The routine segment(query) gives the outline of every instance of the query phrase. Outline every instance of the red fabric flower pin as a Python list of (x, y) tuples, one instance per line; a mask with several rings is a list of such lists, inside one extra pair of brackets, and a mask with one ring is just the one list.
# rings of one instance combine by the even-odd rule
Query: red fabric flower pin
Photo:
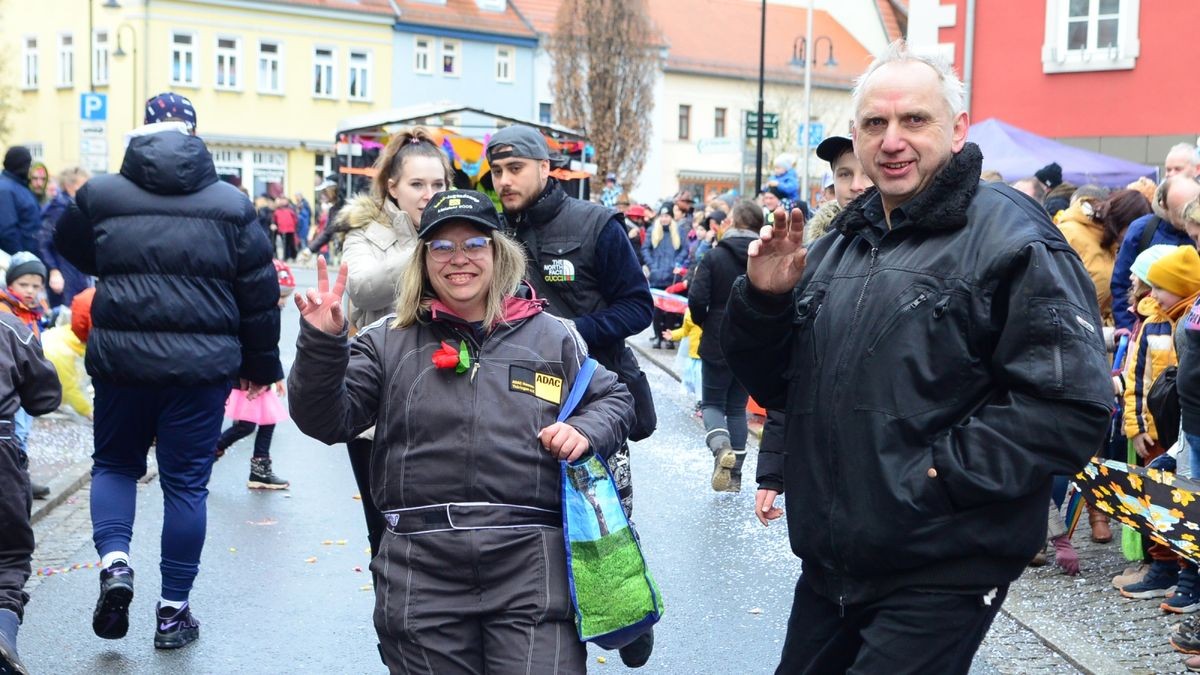
[(432, 361), (436, 368), (441, 369), (454, 369), (458, 373), (465, 372), (470, 366), (470, 357), (465, 342), (461, 342), (458, 348), (443, 340), (440, 349), (434, 352), (432, 356)]

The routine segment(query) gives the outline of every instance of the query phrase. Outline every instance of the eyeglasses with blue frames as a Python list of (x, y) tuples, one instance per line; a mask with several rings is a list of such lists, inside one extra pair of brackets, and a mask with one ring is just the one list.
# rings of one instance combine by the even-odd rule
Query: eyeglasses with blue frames
[(454, 256), (457, 250), (461, 250), (468, 260), (475, 261), (482, 259), (487, 255), (491, 241), (490, 237), (480, 236), (467, 239), (460, 244), (448, 240), (440, 239), (432, 240), (425, 243), (431, 259), (440, 263), (449, 262)]

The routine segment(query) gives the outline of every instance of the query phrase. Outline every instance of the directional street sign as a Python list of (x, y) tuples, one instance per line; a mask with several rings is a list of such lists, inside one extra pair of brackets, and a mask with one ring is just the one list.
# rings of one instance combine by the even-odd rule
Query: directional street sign
[[(763, 116), (766, 126), (778, 126), (779, 117), (778, 113), (764, 113)], [(745, 111), (745, 121), (747, 125), (756, 124), (758, 121), (758, 114), (754, 111)]]

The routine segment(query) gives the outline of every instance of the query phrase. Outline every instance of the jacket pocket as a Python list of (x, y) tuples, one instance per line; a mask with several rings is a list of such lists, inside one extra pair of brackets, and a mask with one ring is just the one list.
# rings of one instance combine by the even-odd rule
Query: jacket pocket
[(1029, 336), (1029, 345), (1025, 352), (1024, 364), (1028, 380), (1036, 384), (1044, 395), (1055, 398), (1092, 398), (1077, 391), (1079, 385), (1075, 380), (1082, 373), (1092, 373), (1107, 366), (1100, 330), (1086, 312), (1066, 300), (1045, 298), (1032, 298), (1025, 310)]
[(896, 418), (907, 418), (959, 405), (968, 387), (963, 386), (979, 365), (971, 355), (967, 298), (959, 293), (936, 289), (928, 285), (914, 284), (897, 296), (889, 314), (873, 329), (857, 371), (853, 376), (856, 410), (881, 412)]

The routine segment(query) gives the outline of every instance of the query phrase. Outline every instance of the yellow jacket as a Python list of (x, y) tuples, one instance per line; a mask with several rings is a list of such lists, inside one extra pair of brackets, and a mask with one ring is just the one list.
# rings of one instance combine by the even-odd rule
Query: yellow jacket
[(671, 336), (671, 340), (677, 343), (681, 342), (684, 337), (690, 337), (688, 356), (694, 359), (699, 359), (699, 348), (703, 331), (701, 327), (693, 323), (691, 317), (690, 310), (685, 310), (684, 318), (681, 327), (672, 331)]
[(83, 366), (86, 345), (80, 341), (69, 326), (58, 326), (46, 330), (42, 333), (41, 338), (44, 355), (55, 367), (61, 384), (64, 404), (69, 405), (80, 415), (91, 416), (93, 412), (93, 403), (85, 388), (89, 381)]
[(1101, 245), (1105, 231), (1103, 226), (1097, 223), (1085, 214), (1082, 208), (1082, 203), (1076, 203), (1059, 214), (1058, 225), (1062, 233), (1070, 245), (1080, 257), (1095, 287), (1096, 295), (1104, 325), (1113, 326), (1112, 301), (1110, 285), (1119, 241), (1106, 250)]
[(1153, 382), (1167, 368), (1177, 363), (1173, 334), (1176, 323), (1187, 311), (1200, 295), (1197, 293), (1165, 311), (1153, 297), (1145, 297), (1138, 303), (1137, 311), (1146, 317), (1130, 342), (1123, 372), (1124, 392), (1123, 426), (1126, 436), (1131, 439), (1138, 434), (1147, 433), (1156, 441), (1159, 437), (1147, 404), (1148, 396)]

